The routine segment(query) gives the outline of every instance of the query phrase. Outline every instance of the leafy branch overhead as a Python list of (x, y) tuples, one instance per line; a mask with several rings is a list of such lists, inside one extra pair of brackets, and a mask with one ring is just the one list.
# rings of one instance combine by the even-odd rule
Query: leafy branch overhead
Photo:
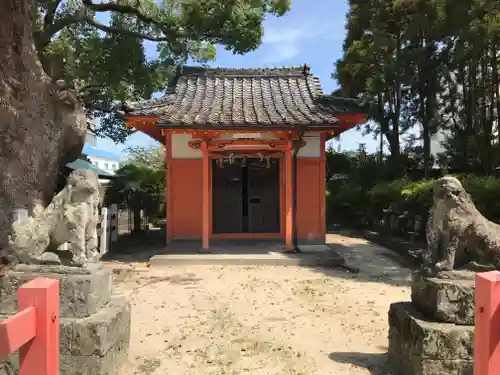
[[(83, 97), (90, 119), (100, 118), (100, 124), (95, 124), (94, 131), (98, 135), (111, 137), (114, 141), (123, 141), (127, 134), (121, 124), (121, 119), (110, 109), (114, 103), (127, 100), (149, 99), (154, 92), (163, 91), (178, 70), (189, 59), (202, 64), (215, 59), (216, 43), (235, 53), (241, 54), (254, 50), (261, 44), (263, 33), (263, 20), (267, 14), (281, 16), (290, 9), (290, 0), (42, 0), (38, 0), (36, 29), (34, 33), (36, 46), (45, 70), (54, 79), (63, 79), (74, 84)], [(150, 47), (156, 44), (156, 53), (152, 57)]]

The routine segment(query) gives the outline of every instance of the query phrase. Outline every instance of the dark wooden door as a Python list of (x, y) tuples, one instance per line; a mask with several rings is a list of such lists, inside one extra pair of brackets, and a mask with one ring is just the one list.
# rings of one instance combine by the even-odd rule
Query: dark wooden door
[(222, 169), (214, 160), (212, 166), (213, 196), (213, 233), (242, 233), (242, 172), (241, 163), (228, 164), (227, 161)]
[(255, 159), (249, 159), (247, 165), (248, 196), (249, 218), (249, 232), (254, 233), (280, 233), (280, 214), (279, 175), (279, 161), (273, 159), (270, 164), (269, 169), (265, 160)]

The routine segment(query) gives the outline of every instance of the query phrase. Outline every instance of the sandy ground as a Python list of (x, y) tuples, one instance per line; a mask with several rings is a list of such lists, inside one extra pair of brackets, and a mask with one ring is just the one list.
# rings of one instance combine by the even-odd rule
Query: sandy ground
[(157, 375), (177, 374), (181, 375), (296, 374), (312, 375), (317, 374), (393, 374), (387, 364), (387, 311), (391, 302), (409, 300), (408, 271), (390, 259), (388, 250), (359, 239), (338, 235), (331, 235), (327, 238), (347, 260), (349, 264), (360, 268), (360, 273), (354, 274), (338, 270), (312, 269), (297, 267), (227, 267), (185, 266), (150, 269), (144, 268), (118, 274), (116, 278), (117, 289), (129, 297), (132, 304), (132, 333), (129, 361), (119, 374), (126, 375), (136, 374)]

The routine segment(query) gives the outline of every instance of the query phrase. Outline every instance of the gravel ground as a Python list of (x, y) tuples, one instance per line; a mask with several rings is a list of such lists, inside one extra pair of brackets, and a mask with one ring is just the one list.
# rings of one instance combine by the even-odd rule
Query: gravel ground
[(409, 300), (408, 271), (390, 259), (389, 251), (360, 239), (339, 235), (329, 235), (328, 240), (347, 260), (349, 264), (360, 269), (358, 274), (336, 270), (312, 269), (297, 267), (231, 267), (181, 266), (156, 269), (142, 268), (138, 264), (134, 269), (118, 273), (115, 287), (128, 296), (132, 304), (132, 333), (129, 361), (119, 374), (124, 375), (138, 374), (155, 375), (225, 375), (250, 374), (261, 375), (392, 374), (387, 362), (387, 311), (391, 302)]

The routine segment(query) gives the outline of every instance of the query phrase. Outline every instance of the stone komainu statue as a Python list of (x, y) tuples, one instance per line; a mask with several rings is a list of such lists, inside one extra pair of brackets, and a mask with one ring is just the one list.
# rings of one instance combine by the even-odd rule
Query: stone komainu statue
[(40, 259), (44, 252), (55, 250), (61, 245), (67, 242), (70, 246), (69, 250), (72, 254), (73, 262), (82, 264), (90, 260), (95, 260), (99, 254), (97, 250), (98, 244), (96, 227), (98, 220), (98, 208), (101, 198), (100, 187), (97, 174), (89, 170), (79, 169), (73, 171), (69, 176), (65, 187), (56, 195), (45, 209), (41, 205), (35, 208), (33, 216), (17, 221), (13, 224), (13, 231), (9, 241), (11, 248), (21, 262), (31, 259), (35, 260)]
[(435, 271), (450, 270), (468, 265), (473, 266), (481, 265), (493, 268), (500, 269), (500, 225), (492, 222), (485, 218), (476, 208), (470, 196), (465, 190), (459, 180), (453, 177), (445, 176), (436, 181), (434, 189), (433, 203), (427, 224), (426, 235), (428, 249), (427, 258), (425, 262), (427, 267)]

